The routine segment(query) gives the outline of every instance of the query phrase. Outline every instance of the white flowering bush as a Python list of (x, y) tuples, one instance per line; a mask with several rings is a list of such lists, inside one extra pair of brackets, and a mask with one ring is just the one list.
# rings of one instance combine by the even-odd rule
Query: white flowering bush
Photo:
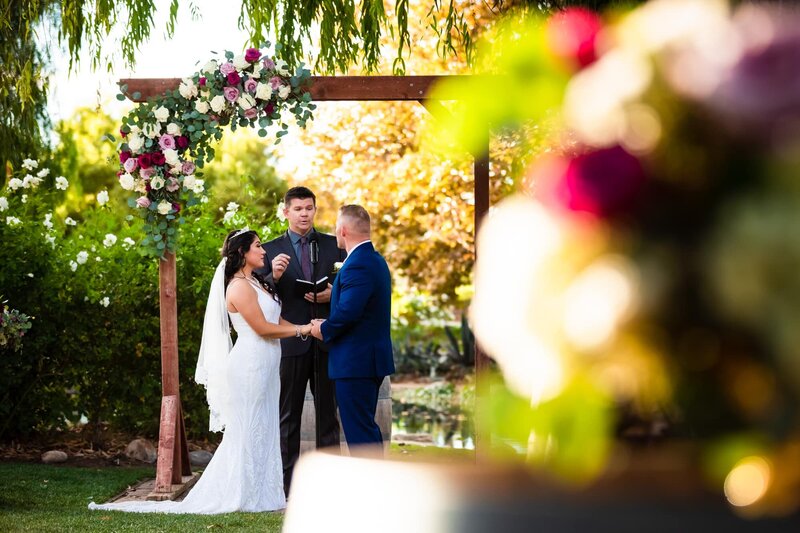
[[(287, 133), (288, 125), (282, 118), (288, 112), (294, 116), (298, 125), (304, 128), (315, 107), (304, 87), (311, 73), (301, 64), (292, 75), (282, 60), (264, 55), (258, 48), (250, 48), (241, 56), (226, 51), (222, 61), (211, 60), (193, 75), (183, 80), (178, 88), (138, 106), (124, 118), (121, 129), (119, 185), (124, 189), (136, 193), (128, 202), (145, 220), (143, 245), (148, 254), (163, 257), (166, 251), (175, 251), (178, 227), (186, 221), (181, 210), (197, 204), (206, 189), (201, 168), (216, 155), (210, 143), (221, 138), (224, 126), (258, 128), (259, 136), (266, 137), (269, 126), (277, 124), (276, 144)], [(102, 205), (109, 197), (100, 193), (98, 200)], [(122, 94), (128, 90), (123, 85)]]

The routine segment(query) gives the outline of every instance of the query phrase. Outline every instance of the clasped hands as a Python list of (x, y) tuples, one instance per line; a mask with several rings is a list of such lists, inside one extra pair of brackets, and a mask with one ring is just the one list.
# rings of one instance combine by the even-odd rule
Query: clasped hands
[(310, 324), (311, 324), (311, 335), (320, 340), (323, 340), (323, 338), (320, 327), (325, 320), (323, 319), (313, 319)]

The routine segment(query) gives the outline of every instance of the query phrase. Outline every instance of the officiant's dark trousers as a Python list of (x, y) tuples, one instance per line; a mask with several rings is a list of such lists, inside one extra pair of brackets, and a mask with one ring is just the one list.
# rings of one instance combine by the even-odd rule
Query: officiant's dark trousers
[[(294, 468), (300, 453), (302, 412), (305, 398), (306, 384), (309, 383), (313, 395), (315, 390), (314, 377), (314, 354), (313, 346), (306, 354), (299, 356), (282, 357), (280, 365), (281, 388), (280, 393), (280, 420), (281, 448), (284, 478), (284, 490), (288, 496)], [(314, 398), (315, 409), (320, 421), (320, 440), (317, 444), (318, 448), (332, 447), (338, 451), (340, 440), (340, 428), (336, 413), (337, 409), (333, 385), (328, 376), (328, 352), (319, 351), (319, 372), (320, 376), (319, 391), (319, 398)]]

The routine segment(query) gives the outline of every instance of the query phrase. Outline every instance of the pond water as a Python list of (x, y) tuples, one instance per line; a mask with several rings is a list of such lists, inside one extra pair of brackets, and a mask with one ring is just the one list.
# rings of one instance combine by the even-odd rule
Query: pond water
[(393, 384), (392, 399), (393, 423), (392, 428), (393, 440), (461, 449), (474, 449), (474, 426), (471, 412), (467, 404), (471, 404), (469, 387), (443, 382), (420, 385)]

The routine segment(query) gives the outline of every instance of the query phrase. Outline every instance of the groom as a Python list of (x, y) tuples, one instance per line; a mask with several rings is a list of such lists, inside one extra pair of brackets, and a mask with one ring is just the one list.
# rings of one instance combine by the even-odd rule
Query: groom
[(335, 384), (335, 393), (346, 440), (352, 454), (360, 446), (381, 446), (382, 436), (375, 419), (379, 389), (384, 377), (395, 372), (390, 335), (391, 305), (391, 276), (385, 260), (374, 248), (370, 239), (370, 216), (364, 208), (358, 205), (346, 205), (340, 209), (336, 227), (337, 245), (347, 251), (347, 257), (334, 282), (331, 295), (331, 313), (327, 320), (312, 322), (312, 335), (324, 341), (329, 347), (329, 375)]
[[(334, 263), (344, 261), (344, 252), (338, 249), (335, 237), (315, 230), (313, 224), (317, 209), (315, 193), (305, 187), (292, 187), (285, 193), (283, 212), (289, 223), (288, 232), (264, 244), (266, 253), (265, 266), (260, 273), (273, 282), (282, 304), (281, 317), (295, 324), (308, 323), (312, 317), (313, 293), (298, 296), (295, 292), (296, 279), (312, 280), (311, 248), (315, 240), (318, 247), (318, 261), (315, 281), (333, 272)], [(284, 490), (288, 496), (294, 467), (300, 455), (300, 429), (307, 382), (311, 382), (312, 393), (317, 394), (314, 379), (314, 343), (317, 344), (319, 359), (319, 398), (314, 398), (315, 408), (320, 426), (320, 441), (316, 443), (319, 448), (339, 446), (339, 424), (337, 420), (333, 386), (328, 377), (328, 353), (325, 345), (311, 338), (289, 338), (281, 340), (282, 356), (280, 366), (280, 420), (281, 448), (284, 476)], [(329, 284), (327, 290), (317, 293), (316, 318), (325, 318), (329, 315), (331, 288)]]

